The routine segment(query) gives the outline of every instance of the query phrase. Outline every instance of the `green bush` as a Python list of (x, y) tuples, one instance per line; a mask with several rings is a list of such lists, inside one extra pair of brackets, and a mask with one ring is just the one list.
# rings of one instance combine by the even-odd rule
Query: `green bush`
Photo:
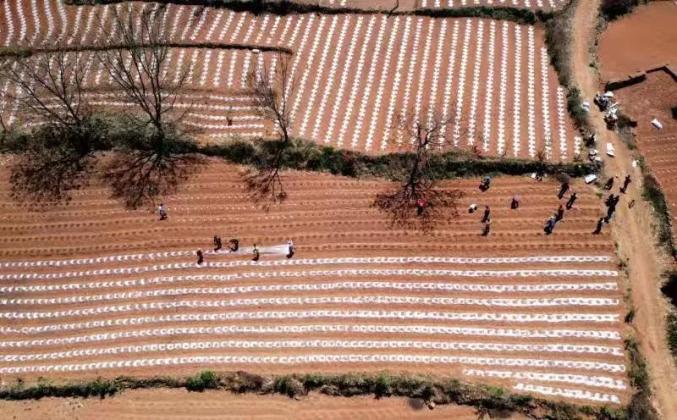
[[(394, 153), (376, 156), (371, 156), (357, 152), (341, 150), (328, 146), (319, 145), (315, 143), (294, 139), (282, 152), (282, 167), (288, 169), (327, 172), (332, 174), (353, 177), (373, 176), (392, 179), (397, 172), (407, 167), (407, 162), (413, 155), (405, 153)], [(539, 171), (548, 174), (564, 173), (573, 177), (581, 177), (596, 171), (590, 164), (576, 163), (557, 164), (521, 159), (480, 158), (472, 154), (460, 151), (452, 151), (446, 153), (434, 155), (430, 161), (430, 168), (435, 178), (442, 179), (483, 176), (487, 174), (524, 175)], [(232, 163), (257, 166), (267, 162), (280, 146), (280, 142), (276, 140), (264, 140), (260, 139), (248, 142), (234, 141), (219, 145), (200, 146), (199, 152), (205, 155), (222, 157)]]
[(625, 347), (630, 363), (630, 370), (627, 372), (632, 386), (643, 392), (650, 394), (650, 381), (646, 361), (640, 352), (637, 342), (632, 338), (625, 339)]
[(202, 392), (207, 389), (217, 389), (219, 386), (219, 381), (217, 375), (212, 371), (202, 371), (197, 375), (193, 377), (188, 378), (186, 382), (186, 388), (190, 391)]
[[(297, 13), (310, 13), (337, 14), (341, 13), (364, 14), (386, 13), (390, 15), (416, 15), (436, 17), (478, 17), (511, 21), (523, 24), (533, 24), (540, 20), (549, 19), (551, 15), (547, 13), (534, 14), (531, 10), (524, 8), (477, 6), (470, 7), (454, 8), (419, 9), (414, 11), (387, 11), (375, 9), (362, 9), (351, 7), (325, 7), (318, 2), (314, 3), (284, 0), (278, 1), (253, 0), (159, 0), (160, 3), (168, 3), (184, 5), (190, 5), (227, 8), (237, 12), (249, 12), (257, 15), (265, 13), (280, 15), (287, 15)], [(125, 0), (66, 0), (66, 3), (78, 5), (109, 4), (118, 3)]]
[(665, 247), (667, 251), (674, 256), (674, 248), (672, 239), (670, 211), (665, 197), (656, 178), (650, 174), (645, 174), (643, 185), (643, 198), (650, 202), (654, 209), (656, 218), (658, 223), (658, 238), (659, 244)]
[(668, 344), (673, 356), (677, 357), (677, 313), (672, 311), (668, 313), (667, 320), (667, 338)]
[(617, 18), (630, 13), (640, 4), (646, 4), (649, 0), (602, 0), (600, 8), (602, 13), (607, 20), (613, 20)]

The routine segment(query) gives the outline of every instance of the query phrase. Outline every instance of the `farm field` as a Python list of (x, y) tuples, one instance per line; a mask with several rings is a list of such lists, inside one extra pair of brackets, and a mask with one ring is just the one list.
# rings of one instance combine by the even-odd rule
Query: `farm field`
[[(240, 168), (212, 162), (176, 195), (165, 200), (170, 218), (163, 222), (147, 211), (128, 211), (109, 198), (106, 190), (96, 184), (77, 193), (71, 205), (34, 212), (16, 205), (8, 198), (7, 171), (3, 169), (0, 211), (0, 374), (6, 382), (15, 377), (87, 378), (118, 375), (191, 374), (197, 369), (242, 370), (271, 374), (294, 372), (401, 371), (433, 374), (503, 385), (512, 390), (581, 403), (625, 404), (629, 394), (622, 340), (624, 305), (610, 233), (590, 234), (601, 211), (601, 200), (583, 183), (572, 185), (580, 199), (550, 237), (543, 234), (542, 223), (558, 207), (557, 182), (505, 177), (496, 179), (488, 192), (480, 193), (476, 178), (445, 184), (465, 191), (460, 217), (441, 225), (430, 235), (391, 229), (371, 203), (375, 193), (386, 187), (386, 183), (296, 172), (284, 173), (289, 199), (266, 213), (250, 203), (238, 174)], [(206, 252), (204, 266), (195, 265), (195, 250), (210, 248), (213, 234), (239, 238), (243, 251), (235, 254)], [(492, 233), (481, 237), (481, 215), (464, 212), (472, 202), (493, 207)], [(279, 255), (279, 247), (291, 238), (298, 249), (292, 260)], [(251, 261), (250, 248), (256, 242), (262, 251), (261, 261)], [(508, 207), (514, 193), (522, 194), (522, 204), (517, 211)]]
[[(667, 71), (654, 71), (647, 74), (647, 79), (640, 83), (617, 90), (616, 94), (626, 114), (637, 120), (638, 125), (635, 130), (638, 147), (650, 170), (654, 174), (666, 196), (672, 214), (673, 224), (677, 222), (677, 187), (672, 183), (677, 163), (677, 121), (672, 118), (671, 109), (677, 102), (677, 83)], [(650, 124), (655, 117), (664, 125), (660, 130)]]
[[(76, 399), (50, 398), (27, 402), (0, 401), (0, 409), (7, 417), (17, 420), (35, 420), (39, 419), (68, 420), (75, 418), (83, 420), (110, 418), (130, 420), (151, 418), (178, 419), (205, 417), (216, 419), (331, 419), (340, 420), (365, 419), (376, 420), (442, 419), (474, 420), (478, 418), (474, 408), (451, 405), (438, 406), (432, 412), (419, 400), (396, 398), (375, 399), (371, 397), (338, 398), (312, 394), (300, 401), (281, 396), (237, 395), (221, 392), (190, 393), (183, 390), (136, 390), (107, 399)], [(522, 419), (517, 414), (508, 419)]]
[[(292, 135), (341, 148), (364, 151), (373, 154), (399, 150), (402, 144), (393, 131), (395, 115), (413, 110), (420, 117), (428, 117), (435, 111), (455, 122), (447, 134), (447, 145), (489, 155), (531, 158), (541, 157), (551, 161), (572, 161), (580, 145), (567, 114), (565, 94), (550, 64), (541, 29), (507, 22), (469, 18), (449, 19), (409, 16), (361, 15), (323, 15), (257, 16), (220, 9), (168, 5), (166, 29), (170, 42), (186, 47), (172, 49), (166, 71), (179, 76), (178, 68), (190, 72), (186, 91), (180, 96), (177, 108), (189, 111), (185, 122), (204, 142), (219, 142), (234, 136), (272, 136), (273, 125), (257, 116), (246, 90), (246, 75), (251, 71), (275, 71), (277, 53), (227, 48), (227, 43), (258, 47), (285, 47), (293, 50), (291, 72), (297, 87), (287, 91), (293, 119)], [(26, 2), (7, 0), (0, 9), (0, 21), (7, 25), (0, 42), (3, 46), (45, 46), (56, 39), (67, 45), (87, 46), (104, 36), (105, 25), (99, 25), (97, 16), (110, 17), (112, 8), (120, 5), (71, 7), (55, 0)], [(86, 84), (92, 91), (92, 104), (113, 109), (129, 106), (110, 88), (110, 80), (91, 54), (85, 54), (88, 65)], [(0, 101), (0, 114), (10, 125), (23, 123), (15, 104)], [(152, 3), (134, 4), (135, 10), (155, 7)], [(0, 89), (10, 93), (15, 89), (6, 82)], [(207, 45), (221, 44), (224, 48), (203, 48)]]
[[(549, 11), (561, 9), (570, 2), (567, 0), (403, 0), (396, 4), (399, 4), (398, 10), (431, 9), (448, 9), (469, 7), (486, 6), (514, 8), (523, 8), (527, 9)], [(352, 8), (370, 10), (374, 9), (383, 10), (392, 10), (395, 6), (396, 2), (387, 0), (322, 0), (318, 3), (323, 7), (344, 8)], [(301, 3), (317, 4), (317, 1), (303, 0), (296, 0), (296, 2)]]
[(674, 43), (677, 38), (677, 28), (674, 23), (677, 19), (677, 5), (669, 1), (654, 1), (647, 5), (640, 5), (629, 15), (609, 24), (608, 28), (600, 36), (599, 53), (601, 77), (604, 82), (625, 77), (629, 75), (665, 65), (677, 66), (677, 51), (674, 47)]

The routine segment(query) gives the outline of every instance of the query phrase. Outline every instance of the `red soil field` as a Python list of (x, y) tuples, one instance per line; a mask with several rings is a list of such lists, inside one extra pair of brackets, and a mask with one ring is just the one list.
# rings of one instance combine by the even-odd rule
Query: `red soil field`
[[(293, 172), (283, 174), (289, 199), (265, 212), (249, 201), (237, 168), (213, 161), (166, 203), (170, 219), (161, 222), (148, 210), (126, 211), (98, 184), (79, 191), (69, 205), (36, 212), (13, 203), (8, 196), (7, 171), (3, 171), (0, 206), (0, 275), (2, 298), (0, 304), (0, 376), (9, 381), (13, 377), (87, 378), (118, 375), (193, 374), (197, 369), (244, 370), (263, 373), (381, 371), (429, 373), (503, 385), (514, 390), (591, 404), (627, 402), (628, 388), (621, 335), (623, 303), (610, 233), (591, 234), (602, 207), (593, 190), (578, 182), (572, 186), (580, 198), (550, 236), (543, 235), (542, 223), (558, 207), (557, 183), (518, 177), (497, 178), (488, 192), (480, 193), (476, 178), (446, 183), (465, 192), (459, 218), (443, 223), (430, 235), (391, 228), (370, 202), (388, 183)], [(235, 254), (207, 252), (205, 265), (195, 265), (195, 249), (209, 249), (213, 234), (239, 238), (243, 251)], [(472, 203), (492, 206), (492, 228), (489, 237), (481, 237), (481, 215), (464, 211)], [(293, 238), (298, 251), (291, 260), (283, 257), (280, 245)], [(523, 203), (517, 211), (509, 208), (510, 198), (520, 192)], [(251, 245), (256, 243), (263, 254), (260, 262), (251, 262)]]
[[(673, 224), (677, 222), (677, 187), (674, 182), (675, 170), (677, 166), (677, 121), (672, 117), (671, 108), (677, 106), (677, 82), (665, 71), (649, 72), (645, 81), (616, 91), (617, 98), (621, 103), (623, 111), (637, 121), (636, 137), (640, 152), (645, 158), (651, 171), (656, 177), (666, 195), (673, 218)], [(658, 129), (651, 125), (651, 120), (657, 118), (663, 125), (663, 129)]]
[[(103, 418), (112, 418), (129, 420), (154, 418), (179, 419), (208, 417), (212, 419), (296, 419), (371, 420), (421, 419), (432, 420), (477, 420), (475, 408), (451, 405), (438, 406), (430, 411), (421, 401), (398, 398), (375, 399), (371, 397), (338, 398), (312, 394), (298, 401), (281, 396), (238, 395), (222, 392), (189, 393), (183, 390), (130, 390), (129, 391), (111, 398), (101, 399), (76, 399), (50, 398), (27, 402), (0, 401), (0, 411), (8, 418), (19, 420), (69, 420), (75, 418), (83, 420), (97, 420)], [(517, 414), (508, 419), (522, 419)]]
[(677, 24), (677, 5), (671, 1), (653, 1), (646, 5), (640, 5), (629, 15), (611, 23), (603, 33), (600, 39), (598, 52), (601, 65), (601, 77), (603, 81), (608, 81), (621, 78), (631, 74), (644, 71), (659, 66), (667, 64), (677, 67)]
[[(167, 14), (167, 36), (175, 43), (236, 43), (257, 46), (284, 46), (293, 49), (292, 73), (297, 82), (297, 90), (288, 92), (293, 112), (292, 134), (324, 144), (371, 153), (381, 153), (399, 149), (402, 140), (393, 134), (394, 116), (399, 113), (429, 108), (453, 119), (456, 127), (446, 131), (448, 146), (466, 149), (476, 147), (481, 154), (534, 158), (541, 153), (549, 161), (571, 161), (579, 149), (566, 109), (564, 90), (559, 86), (545, 47), (541, 29), (504, 22), (479, 19), (435, 19), (409, 16), (387, 17), (383, 15), (291, 15), (287, 17), (234, 13), (229, 10), (170, 5)], [(244, 77), (250, 70), (274, 66), (271, 54), (255, 54), (248, 50), (183, 48), (173, 51), (167, 69), (187, 69), (191, 75), (188, 87), (191, 92), (181, 99), (183, 106), (194, 105), (187, 119), (188, 126), (201, 128), (203, 141), (221, 141), (234, 136), (270, 136), (273, 126), (260, 120), (248, 102)], [(111, 7), (57, 7), (62, 4), (51, 0), (31, 10), (32, 3), (12, 0), (0, 9), (0, 21), (9, 25), (3, 45), (34, 46), (60, 38), (69, 44), (86, 46), (103, 36), (96, 14), (111, 16)], [(99, 65), (91, 58), (89, 82), (96, 95), (110, 83)], [(14, 104), (0, 102), (0, 112), (6, 121), (20, 125), (25, 116), (17, 115)], [(100, 106), (125, 107), (129, 105), (112, 97), (94, 100)], [(0, 92), (11, 92), (14, 88), (7, 83), (0, 85)], [(151, 3), (135, 4), (136, 9), (154, 7)], [(233, 119), (233, 125), (225, 124), (228, 117)]]

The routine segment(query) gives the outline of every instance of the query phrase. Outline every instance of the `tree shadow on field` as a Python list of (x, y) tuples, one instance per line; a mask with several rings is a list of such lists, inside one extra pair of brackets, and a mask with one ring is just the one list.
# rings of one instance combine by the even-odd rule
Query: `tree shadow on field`
[(284, 164), (285, 151), (290, 147), (288, 142), (280, 141), (267, 144), (260, 159), (255, 166), (244, 173), (243, 177), (250, 199), (256, 204), (260, 205), (267, 212), (272, 204), (280, 204), (288, 197), (284, 189), (281, 174)]
[(106, 165), (104, 170), (103, 177), (111, 186), (113, 198), (122, 200), (128, 208), (135, 209), (148, 204), (152, 204), (158, 196), (174, 194), (180, 185), (188, 180), (206, 161), (202, 156), (195, 154), (179, 154), (163, 155), (150, 151), (142, 151), (120, 152), (116, 153)]
[(69, 202), (72, 197), (72, 192), (87, 185), (92, 171), (96, 164), (96, 158), (92, 152), (92, 146), (87, 142), (83, 140), (86, 136), (66, 130), (60, 130), (54, 127), (43, 127), (34, 131), (28, 136), (21, 136), (14, 147), (20, 151), (13, 163), (10, 170), (11, 197), (21, 203), (46, 204), (55, 205)]
[(90, 173), (95, 161), (91, 156), (82, 156), (67, 148), (44, 150), (40, 149), (28, 151), (21, 155), (11, 168), (10, 174), (11, 194), (14, 199), (20, 202), (28, 202), (50, 204), (66, 203), (71, 200), (73, 191), (87, 185)]
[(410, 408), (414, 410), (422, 410), (427, 407), (423, 399), (419, 398), (409, 398), (408, 397), (407, 402)]

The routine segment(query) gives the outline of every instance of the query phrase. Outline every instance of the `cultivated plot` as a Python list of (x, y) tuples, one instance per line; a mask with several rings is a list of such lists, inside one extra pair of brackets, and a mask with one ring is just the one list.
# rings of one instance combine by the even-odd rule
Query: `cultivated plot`
[[(447, 146), (474, 150), (481, 154), (515, 157), (542, 158), (553, 161), (570, 161), (578, 151), (579, 145), (566, 112), (565, 91), (558, 83), (539, 29), (507, 22), (479, 19), (442, 19), (411, 16), (359, 15), (329, 15), (257, 16), (220, 9), (170, 5), (165, 15), (167, 36), (173, 43), (186, 46), (172, 50), (167, 72), (189, 72), (188, 91), (181, 100), (184, 107), (192, 105), (187, 124), (201, 129), (204, 140), (219, 141), (234, 136), (272, 136), (275, 127), (256, 115), (247, 96), (246, 75), (252, 71), (275, 71), (277, 54), (257, 51), (256, 47), (286, 47), (292, 50), (291, 72), (297, 87), (286, 92), (292, 108), (292, 135), (333, 146), (372, 153), (382, 153), (399, 149), (403, 143), (392, 128), (397, 114), (414, 110), (419, 118), (430, 118), (433, 111), (452, 119), (454, 123), (447, 134)], [(98, 25), (99, 15), (105, 23), (113, 7), (153, 10), (152, 3), (98, 7), (71, 7), (55, 1), (37, 2), (7, 1), (0, 13), (0, 21), (6, 22), (8, 30), (1, 41), (7, 46), (47, 46), (49, 41), (60, 40), (68, 45), (88, 46), (106, 36), (106, 24)], [(94, 95), (113, 95), (95, 103), (115, 108), (129, 105), (114, 97), (116, 92), (105, 93), (109, 81), (92, 54), (87, 81)], [(5, 99), (0, 105), (4, 121), (22, 121), (15, 105)], [(0, 87), (4, 93), (13, 91), (14, 87), (7, 83)], [(232, 49), (232, 44), (249, 45), (250, 49)]]
[[(146, 211), (126, 211), (108, 197), (107, 189), (95, 185), (78, 192), (70, 205), (32, 213), (10, 202), (5, 181), (0, 209), (0, 373), (5, 377), (79, 377), (184, 373), (204, 368), (276, 373), (294, 372), (405, 371), (458, 377), (503, 385), (511, 389), (588, 403), (619, 403), (625, 401), (628, 387), (621, 334), (623, 303), (610, 236), (590, 234), (601, 210), (593, 191), (581, 184), (573, 184), (580, 198), (551, 236), (544, 236), (541, 224), (558, 205), (556, 183), (511, 178), (496, 179), (489, 192), (480, 193), (475, 179), (446, 184), (464, 191), (459, 218), (441, 224), (432, 236), (390, 228), (370, 202), (387, 184), (299, 173), (284, 174), (289, 200), (265, 213), (250, 203), (238, 174), (239, 168), (213, 163), (168, 201), (169, 220), (161, 221)], [(249, 252), (229, 253), (207, 251), (204, 265), (196, 265), (195, 249), (209, 249), (213, 234), (238, 238), (244, 250), (256, 243), (261, 249), (293, 239), (298, 250), (292, 259), (267, 254), (254, 263)], [(493, 209), (492, 233), (482, 238), (480, 215), (464, 212), (469, 203), (488, 204)], [(520, 209), (510, 210), (510, 199), (517, 191), (523, 198)]]

